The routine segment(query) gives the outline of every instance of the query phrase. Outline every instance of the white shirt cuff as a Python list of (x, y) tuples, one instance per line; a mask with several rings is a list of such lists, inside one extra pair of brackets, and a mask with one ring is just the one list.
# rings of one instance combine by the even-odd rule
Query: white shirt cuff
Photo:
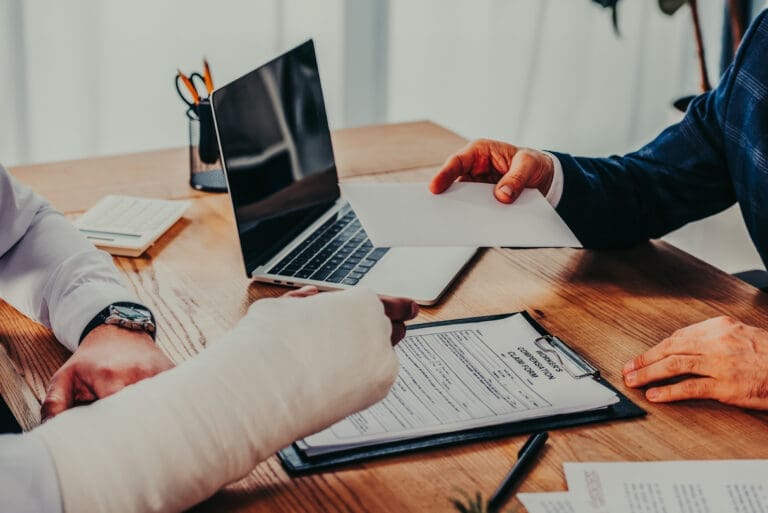
[(549, 152), (543, 151), (545, 155), (549, 156), (553, 164), (554, 170), (552, 183), (545, 197), (552, 207), (557, 208), (562, 196), (564, 185), (564, 177), (561, 163), (557, 157)]
[(107, 282), (94, 282), (81, 285), (69, 294), (66, 298), (65, 312), (59, 312), (53, 323), (53, 330), (60, 342), (72, 352), (76, 350), (80, 342), (80, 338), (85, 327), (99, 312), (112, 303), (123, 302), (129, 302), (138, 303), (136, 297), (129, 293), (125, 288), (118, 284)]

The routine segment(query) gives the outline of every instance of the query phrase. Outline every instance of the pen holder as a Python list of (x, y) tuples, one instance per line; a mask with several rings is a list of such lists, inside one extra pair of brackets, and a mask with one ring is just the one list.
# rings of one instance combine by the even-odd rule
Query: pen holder
[(208, 192), (227, 192), (226, 182), (222, 168), (216, 136), (211, 105), (209, 100), (203, 99), (196, 105), (187, 110), (189, 143), (190, 173), (190, 186), (197, 190)]

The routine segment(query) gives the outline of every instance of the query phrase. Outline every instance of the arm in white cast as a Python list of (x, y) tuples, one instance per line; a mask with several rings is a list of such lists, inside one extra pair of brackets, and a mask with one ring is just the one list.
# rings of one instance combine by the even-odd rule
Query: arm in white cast
[(376, 294), (356, 288), (347, 292), (328, 293), (305, 299), (283, 298), (257, 301), (232, 331), (198, 355), (178, 367), (129, 387), (115, 395), (88, 406), (67, 411), (32, 432), (45, 442), (56, 465), (65, 512), (179, 512), (214, 494), (220, 487), (244, 476), (261, 461), (286, 446), (384, 398), (396, 378), (398, 362), (390, 343), (391, 325)]
[(9, 434), (0, 436), (0, 511), (19, 513), (60, 513), (62, 509), (58, 480), (52, 460), (43, 442), (37, 437), (30, 434)]

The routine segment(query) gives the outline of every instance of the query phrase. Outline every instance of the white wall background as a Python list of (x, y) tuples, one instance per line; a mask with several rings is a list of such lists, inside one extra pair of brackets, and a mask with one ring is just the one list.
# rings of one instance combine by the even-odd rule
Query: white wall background
[[(547, 147), (591, 155), (624, 151), (647, 139), (668, 121), (671, 100), (682, 93), (696, 92), (695, 64), (689, 20), (683, 11), (672, 19), (658, 13), (655, 1), (624, 0), (620, 5), (621, 38), (614, 35), (608, 12), (584, 0), (496, 0), (478, 1), (451, 0), (423, 1), (393, 0), (390, 77), (391, 104), (390, 115), (394, 118), (430, 116), (464, 133), (508, 140), (536, 147)], [(712, 50), (719, 49), (719, 8), (706, 18), (714, 21)], [(713, 62), (717, 62), (717, 52), (712, 51)]]
[[(652, 0), (622, 0), (619, 13), (622, 36), (614, 36), (608, 12), (586, 0), (232, 0), (212, 4), (203, 0), (121, 1), (0, 0), (0, 161), (8, 164), (46, 161), (185, 145), (184, 109), (173, 88), (174, 69), (198, 70), (203, 54), (210, 60), (217, 83), (224, 83), (307, 37), (315, 37), (332, 128), (375, 122), (430, 118), (468, 137), (492, 137), (520, 144), (590, 155), (626, 152), (649, 140), (673, 119), (671, 99), (696, 91), (698, 81), (690, 18), (686, 9), (671, 18), (661, 14)], [(760, 265), (738, 215), (731, 212), (672, 236), (675, 243), (731, 272)], [(713, 82), (718, 71), (722, 1), (700, 2)]]
[[(2, 86), (10, 102), (0, 107), (2, 134), (16, 134), (14, 138), (0, 139), (0, 151), (5, 162), (34, 162), (182, 145), (186, 139), (184, 108), (172, 84), (177, 66), (188, 73), (200, 69), (202, 56), (208, 56), (217, 83), (225, 83), (273, 56), (277, 52), (310, 36), (317, 41), (331, 120), (339, 117), (342, 93), (339, 87), (341, 56), (341, 1), (322, 1), (322, 5), (308, 0), (230, 0), (217, 7), (213, 15), (210, 2), (198, 0), (134, 1), (129, 2), (76, 0), (64, 2), (45, 0), (31, 2), (0, 0), (0, 15), (6, 27), (0, 37), (21, 42), (20, 48), (0, 46), (0, 63), (14, 61), (17, 67), (3, 67)], [(25, 120), (26, 127), (15, 128), (21, 118)]]

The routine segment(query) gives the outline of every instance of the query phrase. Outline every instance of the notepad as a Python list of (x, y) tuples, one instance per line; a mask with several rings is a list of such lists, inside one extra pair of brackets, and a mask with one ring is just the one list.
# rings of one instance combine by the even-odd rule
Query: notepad
[(312, 457), (434, 435), (560, 415), (608, 408), (620, 400), (615, 392), (595, 379), (596, 369), (555, 337), (543, 336), (533, 327), (524, 314), (514, 314), (508, 317), (482, 322), (471, 322), (410, 329), (407, 336), (396, 348), (400, 369), (396, 382), (386, 398), (372, 407), (350, 416), (327, 429), (297, 442), (296, 447), (308, 457)]
[(104, 197), (93, 207), (76, 220), (74, 224), (84, 236), (97, 246), (113, 255), (120, 256), (137, 257), (144, 253), (150, 246), (179, 220), (190, 205), (189, 201), (170, 200), (116, 195), (109, 195)]
[(395, 183), (353, 182), (340, 184), (342, 195), (351, 205), (372, 243), (378, 247), (514, 247), (518, 248), (539, 247), (583, 247), (579, 241), (554, 209), (536, 189), (525, 189), (513, 204), (503, 204), (493, 197), (493, 184), (459, 182), (440, 195), (431, 194), (426, 183)]

